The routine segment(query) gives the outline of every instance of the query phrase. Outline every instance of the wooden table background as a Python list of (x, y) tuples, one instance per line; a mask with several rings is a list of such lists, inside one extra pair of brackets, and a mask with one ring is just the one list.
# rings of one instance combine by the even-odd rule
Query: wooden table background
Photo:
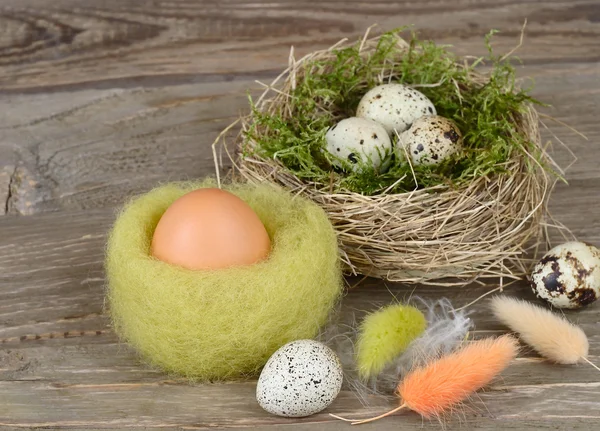
[[(589, 142), (563, 127), (552, 126), (557, 138), (565, 142), (579, 159), (568, 172), (569, 186), (558, 184), (550, 204), (555, 216), (583, 240), (600, 244), (600, 65), (600, 5), (599, 1), (429, 0), (411, 1), (323, 0), (317, 1), (187, 0), (0, 0), (0, 215), (0, 282), (0, 427), (5, 429), (70, 427), (74, 429), (123, 428), (169, 429), (258, 426), (276, 429), (347, 429), (349, 425), (332, 420), (325, 412), (309, 418), (289, 420), (268, 415), (254, 401), (255, 382), (190, 385), (140, 364), (131, 350), (116, 339), (102, 313), (104, 276), (102, 265), (105, 234), (123, 200), (162, 181), (201, 177), (213, 173), (210, 145), (220, 130), (247, 109), (246, 90), (259, 88), (255, 80), (268, 81), (286, 65), (291, 44), (298, 55), (333, 44), (342, 37), (358, 38), (374, 22), (386, 29), (413, 23), (424, 37), (454, 45), (459, 54), (484, 54), (483, 37), (491, 27), (502, 31), (494, 38), (497, 51), (507, 51), (517, 43), (524, 18), (528, 20), (525, 43), (518, 53), (524, 64), (517, 73), (535, 78), (535, 96), (553, 106), (543, 111), (580, 130)], [(515, 430), (552, 429), (595, 430), (600, 417), (600, 374), (589, 367), (548, 365), (526, 349), (499, 381), (481, 395), (463, 415), (448, 422), (448, 429)], [(368, 280), (344, 298), (344, 313), (362, 312), (411, 293), (414, 287)], [(591, 340), (591, 360), (600, 363), (599, 304), (568, 316), (581, 324)], [(417, 287), (422, 297), (447, 296), (461, 306), (494, 286), (461, 288)], [(439, 423), (424, 421), (410, 413), (368, 426), (391, 430), (440, 429)], [(344, 391), (328, 411), (340, 414), (378, 412), (387, 404), (364, 411), (350, 392)], [(481, 303), (473, 307), (478, 335), (501, 333), (502, 328), (490, 319)], [(573, 158), (566, 149), (556, 144), (554, 158), (565, 167)], [(509, 288), (517, 294), (532, 298), (524, 283)]]

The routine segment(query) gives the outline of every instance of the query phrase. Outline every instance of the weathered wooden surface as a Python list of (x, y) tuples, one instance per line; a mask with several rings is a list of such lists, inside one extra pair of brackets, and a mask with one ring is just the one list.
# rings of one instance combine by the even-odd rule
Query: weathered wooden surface
[[(554, 106), (543, 111), (587, 134), (589, 142), (544, 118), (558, 139), (563, 140), (579, 159), (568, 172), (569, 186), (559, 184), (550, 204), (556, 217), (582, 239), (600, 244), (600, 127), (600, 3), (588, 1), (390, 1), (358, 2), (335, 0), (315, 2), (191, 1), (110, 0), (106, 1), (62, 0), (1, 0), (0, 7), (0, 212), (0, 269), (0, 428), (191, 428), (267, 426), (277, 429), (346, 429), (348, 424), (332, 421), (326, 413), (295, 421), (268, 416), (254, 403), (254, 382), (194, 386), (144, 366), (130, 349), (116, 340), (103, 313), (103, 243), (117, 206), (133, 193), (145, 190), (162, 181), (199, 177), (213, 172), (210, 145), (220, 130), (247, 108), (245, 91), (259, 89), (254, 80), (268, 81), (286, 64), (290, 45), (295, 45), (297, 55), (333, 44), (342, 37), (357, 37), (375, 21), (385, 28), (414, 23), (424, 36), (455, 45), (457, 53), (483, 54), (482, 36), (491, 28), (501, 29), (495, 44), (501, 52), (515, 46), (524, 18), (528, 19), (525, 45), (518, 52), (524, 63), (518, 74), (535, 78), (536, 96)], [(600, 414), (600, 374), (587, 366), (564, 367), (545, 364), (527, 349), (502, 378), (476, 400), (464, 415), (451, 420), (448, 428), (483, 429), (549, 429), (594, 430)], [(414, 287), (367, 280), (344, 299), (344, 314), (348, 318), (413, 292)], [(600, 364), (600, 308), (596, 306), (568, 316), (579, 322), (590, 337), (590, 359)], [(486, 291), (489, 287), (472, 286), (462, 289), (418, 287), (418, 295), (431, 298), (448, 295), (456, 305), (466, 304)], [(415, 414), (406, 414), (371, 426), (385, 429), (441, 428), (437, 422), (424, 422)], [(480, 303), (473, 307), (478, 336), (502, 331)], [(328, 411), (346, 415), (353, 411), (368, 415), (350, 393), (345, 391)], [(570, 153), (556, 143), (555, 159), (564, 166), (573, 161)], [(507, 288), (527, 298), (530, 294), (524, 284)], [(389, 407), (381, 400), (370, 411)]]

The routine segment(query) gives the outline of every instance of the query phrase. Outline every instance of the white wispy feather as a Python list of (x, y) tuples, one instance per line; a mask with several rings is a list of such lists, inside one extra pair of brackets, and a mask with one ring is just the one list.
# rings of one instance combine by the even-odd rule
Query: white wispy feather
[(370, 384), (371, 388), (378, 392), (389, 394), (394, 392), (402, 376), (406, 374), (413, 369), (452, 352), (463, 343), (474, 324), (464, 311), (455, 311), (449, 299), (443, 298), (431, 303), (416, 297), (416, 299), (420, 304), (420, 308), (425, 308), (428, 326), (424, 333), (410, 344), (407, 349), (383, 370)]
[(583, 360), (587, 361), (589, 345), (587, 337), (581, 328), (573, 324), (561, 316), (555, 314), (551, 311), (519, 299), (501, 296), (497, 296), (491, 299), (491, 307), (496, 318), (515, 332), (519, 334), (521, 339), (538, 352), (542, 356), (559, 364), (573, 364)]
[[(342, 366), (344, 377), (344, 387), (352, 391), (361, 402), (365, 406), (369, 405), (368, 397), (374, 393), (360, 380), (356, 359), (356, 348), (355, 344), (358, 332), (358, 325), (353, 317), (351, 322), (344, 322), (332, 320), (322, 331), (318, 338), (318, 340), (324, 343), (332, 349), (337, 355)], [(337, 318), (341, 317), (338, 313)]]
[(373, 396), (392, 396), (402, 376), (412, 369), (453, 351), (463, 342), (472, 326), (472, 322), (464, 311), (455, 311), (448, 299), (444, 298), (433, 302), (413, 297), (411, 303), (423, 311), (428, 322), (428, 326), (424, 333), (410, 344), (405, 351), (391, 362), (379, 375), (368, 382), (362, 381), (358, 376), (355, 345), (358, 325), (354, 322), (344, 323), (331, 323), (321, 334), (320, 339), (336, 352), (344, 369), (345, 385), (354, 392), (357, 397), (364, 405), (369, 405), (369, 399)]

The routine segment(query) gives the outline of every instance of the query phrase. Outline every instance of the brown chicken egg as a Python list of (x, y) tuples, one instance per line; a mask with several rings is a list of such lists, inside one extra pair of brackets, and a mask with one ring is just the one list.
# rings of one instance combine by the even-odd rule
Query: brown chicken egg
[(167, 263), (193, 270), (220, 269), (229, 267), (251, 265), (266, 259), (270, 251), (270, 239), (262, 222), (250, 206), (237, 196), (227, 191), (215, 188), (203, 188), (186, 194), (174, 202), (161, 217), (153, 235), (151, 250), (153, 256)]

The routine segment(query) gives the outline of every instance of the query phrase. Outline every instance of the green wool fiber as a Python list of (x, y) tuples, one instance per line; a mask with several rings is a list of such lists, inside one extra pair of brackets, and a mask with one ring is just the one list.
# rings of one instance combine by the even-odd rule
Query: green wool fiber
[(272, 353), (288, 341), (315, 337), (342, 293), (342, 282), (336, 235), (324, 211), (309, 201), (268, 185), (259, 186), (235, 185), (226, 188), (251, 206), (264, 224), (272, 242), (271, 254), (267, 260), (250, 266), (213, 270), (193, 271), (168, 264), (150, 256), (151, 239), (157, 223), (170, 204), (186, 193), (202, 187), (213, 187), (214, 183), (206, 181), (198, 183), (174, 183), (161, 186), (130, 202), (119, 215), (109, 236), (106, 259), (108, 284), (107, 299), (113, 326), (118, 335), (133, 346), (146, 361), (167, 371), (196, 380), (218, 380), (253, 375), (264, 365)]
[(405, 350), (411, 342), (420, 336), (426, 330), (427, 322), (423, 313), (413, 306), (394, 304), (383, 308), (366, 316), (360, 327), (357, 344), (357, 363), (359, 375), (364, 380), (377, 376), (391, 361)]

